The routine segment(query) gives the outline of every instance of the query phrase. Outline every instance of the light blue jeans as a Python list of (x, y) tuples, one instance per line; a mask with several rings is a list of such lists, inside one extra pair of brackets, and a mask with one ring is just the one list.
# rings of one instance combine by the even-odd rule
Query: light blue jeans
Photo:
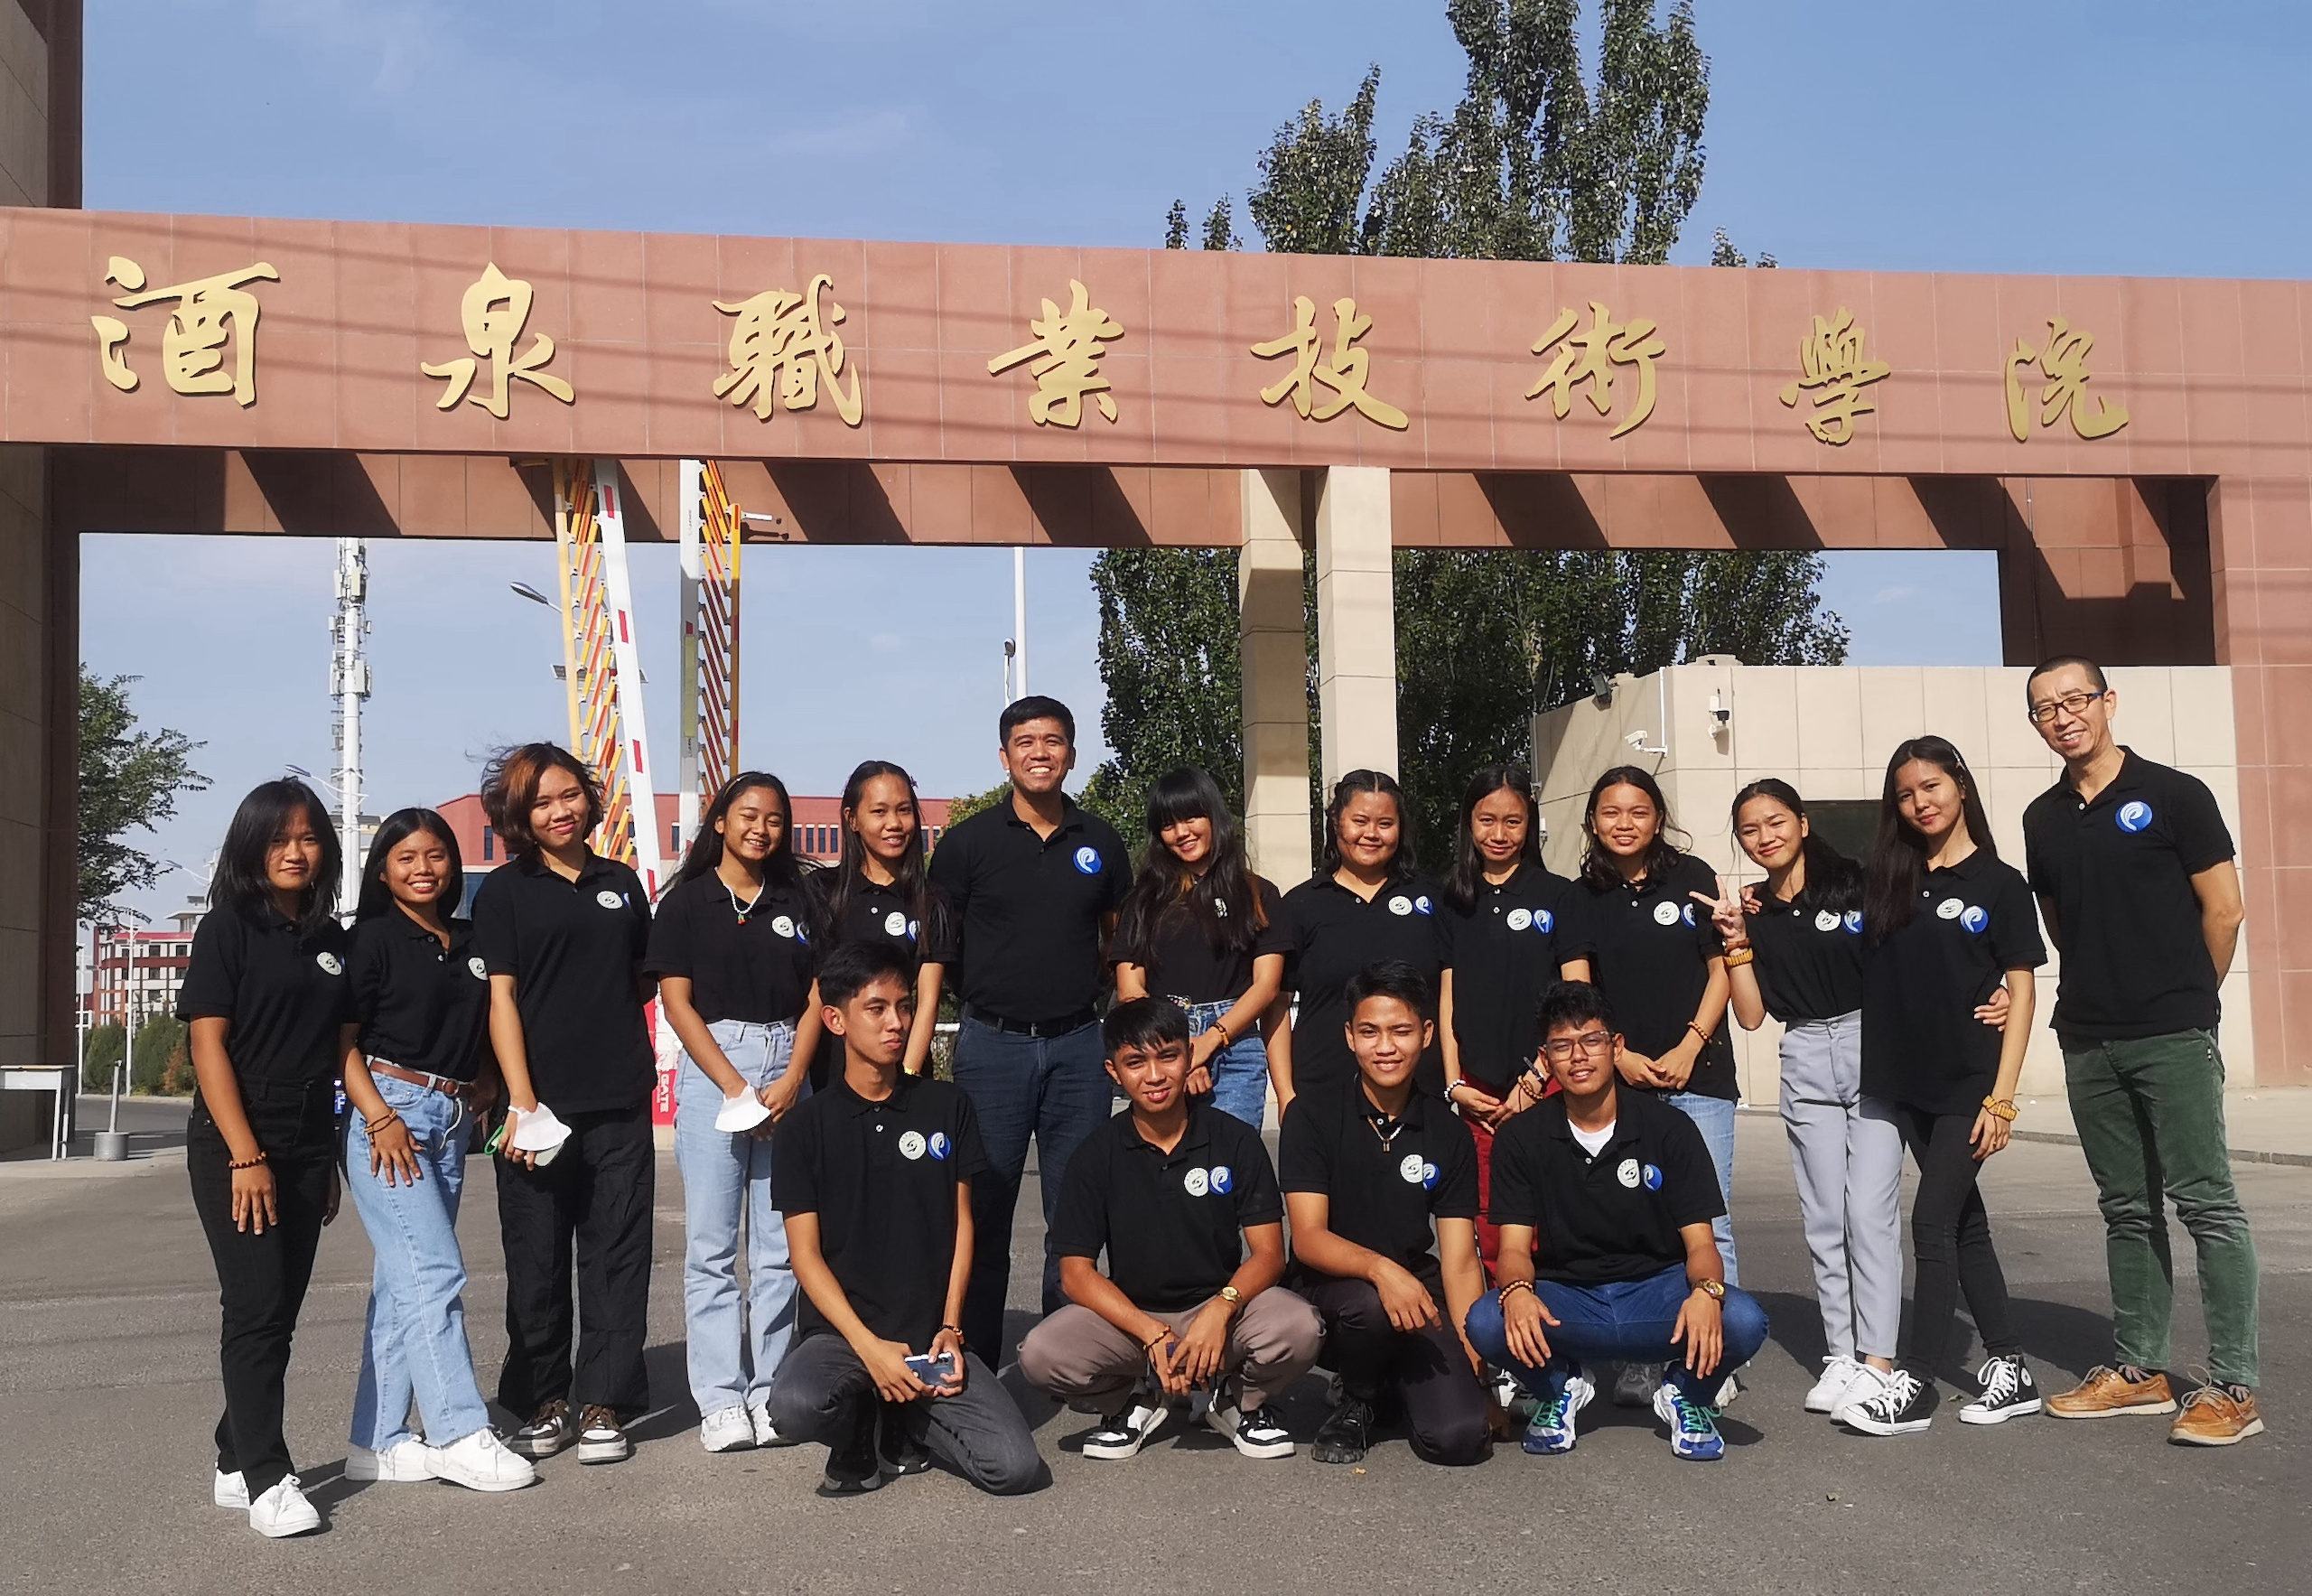
[[(793, 1336), (797, 1291), (783, 1221), (771, 1199), (771, 1143), (750, 1134), (718, 1132), (713, 1124), (724, 1098), (716, 1085), (686, 1056), (677, 1072), (675, 1149), (684, 1184), (687, 1239), (684, 1275), (688, 1380), (694, 1398), (703, 1416), (763, 1400)], [(795, 1024), (720, 1021), (709, 1027), (731, 1065), (757, 1090), (785, 1074), (792, 1060)], [(747, 1238), (747, 1292), (742, 1306), (736, 1265), (742, 1217)]]
[(488, 1416), (465, 1331), (462, 1296), (467, 1276), (455, 1231), (471, 1118), (461, 1101), (414, 1084), (378, 1076), (375, 1083), (387, 1106), (396, 1113), (413, 1137), (423, 1177), (414, 1185), (372, 1173), (367, 1125), (359, 1112), (350, 1115), (346, 1135), (345, 1181), (373, 1246), (375, 1265), (350, 1433), (352, 1444), (380, 1451), (412, 1436), (407, 1422), (414, 1397), (429, 1445), (444, 1447), (487, 1426)]
[(1728, 1211), (1713, 1220), (1713, 1230), (1723, 1265), (1724, 1280), (1729, 1286), (1739, 1283), (1734, 1235), (1730, 1218), (1732, 1177), (1735, 1149), (1736, 1102), (1687, 1092), (1665, 1093), (1663, 1099), (1685, 1114), (1701, 1129), (1720, 1183), (1722, 1201)]
[[(1214, 1084), (1212, 1105), (1258, 1131), (1264, 1118), (1269, 1078), (1266, 1049), (1256, 1023), (1250, 1034), (1238, 1037), (1215, 1055), (1208, 1067)], [(1183, 1006), (1190, 1021), (1191, 1036), (1197, 1036), (1218, 1023), (1235, 1004), (1232, 999)]]

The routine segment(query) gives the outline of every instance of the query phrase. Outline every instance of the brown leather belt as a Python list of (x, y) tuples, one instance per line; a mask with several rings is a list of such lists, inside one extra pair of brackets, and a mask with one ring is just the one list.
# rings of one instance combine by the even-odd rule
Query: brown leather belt
[(452, 1097), (462, 1103), (470, 1102), (473, 1090), (473, 1084), (405, 1069), (384, 1059), (372, 1058), (366, 1060), (372, 1076), (383, 1076)]

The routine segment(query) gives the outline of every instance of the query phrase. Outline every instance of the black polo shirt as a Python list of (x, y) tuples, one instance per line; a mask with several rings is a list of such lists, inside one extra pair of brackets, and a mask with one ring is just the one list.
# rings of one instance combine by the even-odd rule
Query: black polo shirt
[[(820, 1251), (854, 1311), (872, 1333), (922, 1352), (944, 1321), (956, 1236), (956, 1189), (989, 1168), (970, 1101), (952, 1083), (900, 1073), (890, 1097), (877, 1102), (862, 1098), (840, 1074), (827, 1089), (812, 1094), (780, 1121), (773, 1139), (772, 1198), (784, 1217), (812, 1213), (818, 1218)], [(832, 1331), (833, 1328), (804, 1292), (797, 1308), (797, 1337)]]
[(2021, 874), (1981, 847), (1953, 867), (1925, 872), (1914, 917), (1868, 953), (1864, 973), (1862, 1091), (1934, 1115), (1973, 1115), (1995, 1081), (2003, 1033), (1978, 1021), (1972, 1010), (1988, 1000), (2008, 969), (2037, 967), (2046, 957), (2031, 893)]
[(488, 1020), (489, 989), (486, 965), (473, 949), (473, 925), (463, 919), (447, 921), (451, 939), (446, 947), (433, 932), (396, 906), (357, 924), (352, 932), (349, 975), (359, 1045), (366, 1056), (430, 1075), (470, 1083), (479, 1073)]
[(1106, 1250), (1109, 1279), (1138, 1307), (1154, 1313), (1197, 1308), (1226, 1285), (1244, 1260), (1243, 1228), (1282, 1222), (1283, 1203), (1259, 1132), (1207, 1104), (1192, 1102), (1182, 1138), (1169, 1153), (1142, 1138), (1129, 1110), (1116, 1115), (1086, 1138), (1069, 1159), (1052, 1231), (1052, 1247), (1058, 1255), (1095, 1259)]
[(1320, 1193), (1328, 1199), (1328, 1229), (1395, 1263), (1421, 1279), (1434, 1295), (1441, 1293), (1441, 1273), (1433, 1237), (1432, 1219), (1477, 1219), (1479, 1210), (1476, 1154), (1472, 1133), (1443, 1100), (1415, 1088), (1402, 1116), (1390, 1124), (1374, 1107), (1359, 1084), (1344, 1092), (1331, 1089), (1299, 1093), (1284, 1115), (1279, 1142), (1280, 1182), (1286, 1192)]
[(1465, 915), (1440, 901), (1437, 922), (1444, 964), (1452, 973), (1455, 1033), (1464, 1075), (1497, 1093), (1534, 1062), (1541, 1039), (1535, 1012), (1540, 994), (1560, 978), (1560, 966), (1590, 954), (1581, 899), (1571, 882), (1534, 863), (1523, 863), (1497, 887), (1479, 877), (1472, 910)]
[(2057, 1031), (2090, 1040), (2123, 1040), (2216, 1028), (2221, 974), (2213, 966), (2201, 929), (2201, 909), (2190, 878), (2234, 856), (2235, 848), (2212, 793), (2199, 779), (2126, 751), (2117, 776), (2090, 802), (2083, 803), (2067, 781), (2059, 781), (2030, 804), (2023, 820), (2029, 885), (2052, 909), (2064, 949), (2051, 1023)]
[(849, 900), (839, 918), (835, 915), (834, 889), (840, 878), (835, 870), (822, 870), (807, 880), (817, 901), (816, 924), (822, 926), (828, 946), (822, 952), (857, 943), (881, 943), (915, 968), (924, 964), (950, 965), (956, 957), (955, 917), (944, 893), (937, 886), (927, 886), (927, 902), (921, 914), (894, 885), (877, 884), (860, 873), (852, 878)]
[(338, 1069), (340, 1027), (352, 1018), (350, 985), (345, 977), (350, 938), (333, 919), (305, 934), (269, 902), (255, 914), (227, 906), (212, 910), (199, 922), (175, 1004), (178, 1019), (222, 1018), (229, 1022), (225, 1048), (238, 1080), (298, 1084), (331, 1078)]
[(1679, 1233), (1684, 1227), (1712, 1221), (1726, 1211), (1702, 1134), (1683, 1113), (1651, 1095), (1630, 1091), (1625, 1084), (1616, 1087), (1617, 1117), (1611, 1138), (1594, 1157), (1574, 1140), (1563, 1096), (1553, 1096), (1512, 1118), (1496, 1137), (1491, 1162), (1491, 1218), (1495, 1224), (1533, 1227), (1535, 1234), (1534, 1273), (1541, 1279), (1586, 1285), (1641, 1280), (1683, 1264), (1687, 1251)]
[(1060, 826), (1046, 839), (1019, 817), (1009, 790), (998, 804), (948, 827), (932, 855), (929, 872), (960, 917), (961, 1001), (983, 1013), (1021, 1022), (1058, 1021), (1092, 1008), (1106, 986), (1101, 919), (1118, 905), (1132, 879), (1124, 845), (1111, 826), (1067, 799)]
[(590, 853), (576, 882), (566, 881), (539, 859), (517, 860), (489, 873), (477, 894), (473, 910), (475, 947), (489, 974), (514, 975), (528, 1069), (536, 1094), (560, 1115), (633, 1108), (648, 1101), (656, 1086), (656, 1067), (637, 975), (646, 955), (650, 921), (648, 896), (631, 868)]
[(703, 1020), (768, 1023), (797, 1020), (807, 1000), (816, 960), (809, 940), (810, 905), (804, 888), (765, 882), (759, 899), (736, 898), (719, 875), (712, 873), (678, 882), (664, 894), (650, 926), (644, 970), (652, 975), (686, 977), (693, 983), (693, 1003)]
[(1746, 916), (1747, 933), (1755, 950), (1751, 966), (1767, 1011), (1784, 1025), (1826, 1020), (1854, 1012), (1861, 1007), (1863, 981), (1863, 917), (1860, 908), (1842, 912), (1804, 908), (1774, 897), (1761, 888), (1759, 912)]
[[(1656, 1059), (1688, 1036), (1708, 983), (1708, 959), (1722, 953), (1722, 943), (1706, 907), (1690, 896), (1695, 891), (1716, 896), (1716, 873), (1699, 858), (1679, 852), (1668, 868), (1634, 888), (1618, 882), (1602, 891), (1584, 880), (1584, 916), (1590, 939), (1593, 978), (1606, 994), (1628, 1047)], [(1723, 1018), (1696, 1059), (1686, 1091), (1730, 1101), (1739, 1097), (1730, 1039)]]
[(1205, 881), (1196, 883), (1188, 898), (1177, 901), (1157, 918), (1151, 933), (1135, 945), (1120, 944), (1111, 951), (1115, 960), (1141, 966), (1146, 970), (1148, 994), (1196, 1003), (1235, 1001), (1252, 985), (1254, 960), (1261, 956), (1291, 954), (1292, 943), (1277, 887), (1256, 874), (1250, 876), (1262, 922), (1251, 943), (1242, 951), (1216, 951), (1206, 935), (1203, 919), (1193, 906), (1198, 901), (1209, 905), (1217, 922), (1227, 924), (1228, 906)]
[[(1292, 1030), (1292, 1072), (1295, 1092), (1316, 1087), (1347, 1087), (1358, 1078), (1344, 1031), (1349, 1015), (1344, 990), (1351, 978), (1376, 961), (1401, 960), (1411, 965), (1434, 986), (1442, 967), (1442, 939), (1437, 927), (1441, 890), (1435, 882), (1417, 875), (1391, 880), (1368, 901), (1328, 875), (1319, 875), (1286, 892), (1282, 909), (1293, 939), (1286, 974), (1287, 991), (1298, 994), (1299, 1008)], [(1417, 1066), (1416, 1082), (1427, 1089), (1442, 1093), (1441, 1050), (1433, 1044)]]

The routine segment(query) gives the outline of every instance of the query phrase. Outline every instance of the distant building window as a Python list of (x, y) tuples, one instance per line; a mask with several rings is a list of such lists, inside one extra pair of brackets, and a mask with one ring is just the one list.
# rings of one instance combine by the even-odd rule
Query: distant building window
[(494, 828), (486, 825), (481, 830), (481, 858), (484, 863), (493, 862), (495, 857), (495, 840)]
[(679, 822), (669, 825), (669, 852), (679, 853), (682, 845)]

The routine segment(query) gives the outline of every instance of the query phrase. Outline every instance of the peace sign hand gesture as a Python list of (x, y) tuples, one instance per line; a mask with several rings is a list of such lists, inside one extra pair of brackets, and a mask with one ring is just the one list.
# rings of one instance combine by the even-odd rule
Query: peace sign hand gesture
[(1740, 946), (1748, 942), (1744, 897), (1740, 892), (1728, 891), (1721, 877), (1713, 876), (1717, 895), (1696, 891), (1689, 894), (1693, 900), (1707, 906), (1715, 928), (1723, 940), (1730, 946)]

